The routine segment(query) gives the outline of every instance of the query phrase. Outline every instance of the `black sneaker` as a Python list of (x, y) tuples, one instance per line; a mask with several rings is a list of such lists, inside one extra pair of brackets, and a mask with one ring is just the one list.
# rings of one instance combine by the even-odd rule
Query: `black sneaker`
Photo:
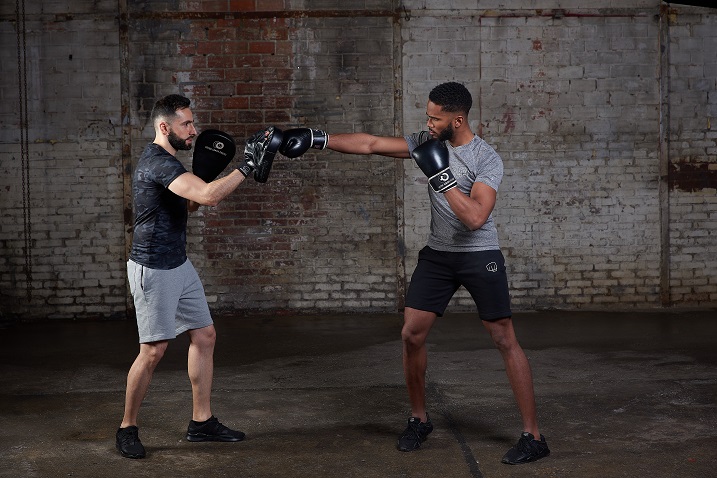
[(404, 432), (399, 437), (397, 446), (398, 450), (405, 452), (412, 451), (420, 448), (422, 442), (426, 440), (428, 435), (433, 431), (433, 426), (429, 416), (426, 413), (427, 421), (422, 423), (418, 417), (411, 417), (408, 421), (408, 425)]
[(144, 458), (146, 454), (145, 450), (138, 436), (138, 426), (130, 426), (125, 428), (119, 428), (116, 434), (116, 447), (123, 457), (137, 459)]
[(232, 442), (242, 441), (245, 437), (244, 432), (232, 430), (220, 423), (217, 418), (213, 416), (205, 422), (196, 422), (192, 419), (189, 424), (186, 439), (193, 442), (209, 441)]
[(536, 461), (542, 458), (549, 456), (550, 452), (545, 438), (542, 434), (539, 441), (534, 439), (533, 435), (527, 432), (523, 432), (518, 442), (506, 453), (502, 459), (502, 463), (514, 465), (522, 464)]

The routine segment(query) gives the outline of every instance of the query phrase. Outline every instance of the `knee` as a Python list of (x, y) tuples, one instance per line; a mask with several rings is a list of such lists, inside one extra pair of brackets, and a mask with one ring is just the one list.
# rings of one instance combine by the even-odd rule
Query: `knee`
[(141, 354), (144, 358), (147, 363), (152, 366), (156, 366), (160, 361), (163, 357), (166, 351), (168, 344), (167, 342), (157, 342), (159, 343), (147, 344), (143, 344), (141, 348)]
[(422, 311), (406, 307), (404, 315), (404, 323), (401, 334), (403, 343), (406, 350), (418, 349), (424, 346), (428, 334), (436, 318), (436, 314), (431, 312)]
[(192, 343), (202, 348), (213, 348), (216, 342), (216, 330), (214, 326), (209, 326), (204, 328), (195, 330), (190, 336)]
[(499, 333), (492, 333), (491, 337), (496, 348), (501, 351), (506, 351), (511, 349), (515, 344), (515, 340), (511, 340), (509, 336), (505, 334)]
[(405, 347), (410, 350), (417, 349), (423, 346), (426, 338), (426, 334), (411, 327), (407, 325), (404, 325), (401, 333), (402, 341)]
[(501, 351), (508, 351), (518, 345), (516, 337), (511, 323), (509, 319), (491, 323), (486, 323), (486, 327), (488, 330), (496, 348)]
[(204, 340), (209, 343), (213, 346), (215, 344), (217, 335), (216, 330), (214, 326), (211, 326), (204, 329)]

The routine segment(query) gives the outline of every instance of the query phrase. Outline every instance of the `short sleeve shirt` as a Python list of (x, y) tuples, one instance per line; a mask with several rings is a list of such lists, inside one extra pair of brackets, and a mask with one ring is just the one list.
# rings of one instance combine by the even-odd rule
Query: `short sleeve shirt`
[(130, 259), (137, 263), (153, 269), (172, 269), (181, 265), (186, 261), (187, 200), (169, 190), (168, 186), (179, 176), (187, 172), (181, 162), (159, 145), (151, 143), (145, 149), (137, 164), (133, 177), (134, 231)]
[[(437, 193), (428, 185), (431, 208), (431, 222), (428, 246), (435, 250), (451, 252), (470, 252), (500, 249), (497, 232), (492, 213), (481, 228), (472, 231), (460, 221), (450, 207), (443, 193)], [(470, 143), (455, 148), (447, 141), (445, 142), (449, 153), (449, 165), (456, 179), (458, 189), (469, 196), (474, 183), (479, 182), (487, 185), (497, 191), (503, 177), (503, 163), (496, 151), (476, 134)], [(431, 138), (427, 130), (405, 136), (410, 151)]]

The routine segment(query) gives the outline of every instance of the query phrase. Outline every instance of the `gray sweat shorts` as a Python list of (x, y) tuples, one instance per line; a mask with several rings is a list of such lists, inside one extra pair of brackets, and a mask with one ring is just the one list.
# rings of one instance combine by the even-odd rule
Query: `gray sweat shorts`
[(189, 258), (181, 266), (168, 270), (152, 269), (128, 260), (127, 267), (129, 283), (136, 311), (139, 336), (139, 344), (173, 339), (184, 332), (209, 326), (213, 324), (202, 283)]

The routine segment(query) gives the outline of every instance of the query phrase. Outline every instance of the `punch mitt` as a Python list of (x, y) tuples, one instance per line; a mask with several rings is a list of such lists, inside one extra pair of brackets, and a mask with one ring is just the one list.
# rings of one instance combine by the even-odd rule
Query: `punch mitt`
[[(244, 163), (253, 169), (255, 182), (266, 183), (270, 174), (275, 156), (282, 142), (283, 134), (281, 129), (271, 126), (257, 132), (248, 139), (245, 146), (244, 155)], [(251, 172), (240, 166), (238, 169), (243, 173)]]
[(209, 129), (201, 132), (197, 137), (195, 143), (192, 161), (192, 170), (195, 175), (199, 177), (207, 183), (213, 181), (227, 166), (234, 158), (236, 151), (236, 145), (233, 138), (228, 134), (219, 130)]

